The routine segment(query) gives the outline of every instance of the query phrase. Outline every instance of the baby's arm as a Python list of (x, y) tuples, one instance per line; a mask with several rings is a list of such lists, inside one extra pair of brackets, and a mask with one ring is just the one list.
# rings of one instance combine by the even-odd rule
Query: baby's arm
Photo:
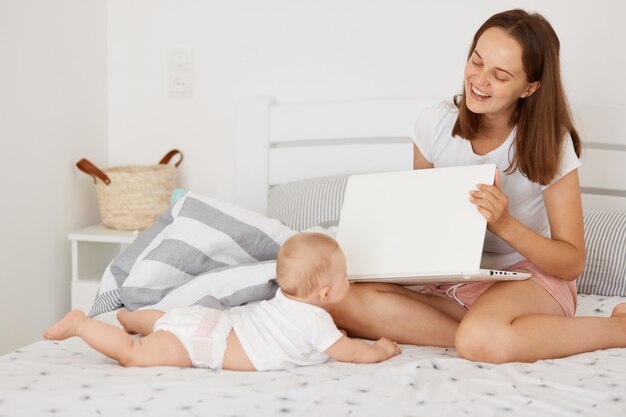
[(339, 361), (345, 362), (364, 363), (373, 363), (382, 361), (390, 358), (395, 355), (401, 353), (397, 343), (383, 337), (379, 339), (373, 344), (369, 344), (361, 340), (352, 339), (344, 335), (338, 341), (325, 351), (329, 356)]

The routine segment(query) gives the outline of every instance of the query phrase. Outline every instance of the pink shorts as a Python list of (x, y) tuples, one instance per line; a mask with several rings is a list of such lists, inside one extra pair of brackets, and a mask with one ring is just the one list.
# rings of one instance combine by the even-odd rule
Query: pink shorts
[[(562, 280), (541, 270), (527, 260), (524, 260), (503, 269), (509, 271), (518, 271), (531, 273), (533, 277), (529, 278), (540, 285), (557, 301), (563, 310), (566, 316), (570, 317), (575, 315), (577, 301), (575, 280), (571, 281)], [(467, 309), (495, 282), (477, 282), (473, 283), (449, 284), (433, 284), (423, 287), (418, 291), (423, 294), (433, 295), (449, 299)]]

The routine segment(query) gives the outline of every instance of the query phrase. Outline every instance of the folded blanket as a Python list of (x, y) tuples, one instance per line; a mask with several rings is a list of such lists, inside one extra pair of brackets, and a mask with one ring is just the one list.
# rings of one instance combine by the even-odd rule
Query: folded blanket
[(201, 305), (223, 309), (273, 297), (277, 287), (275, 280), (275, 259), (281, 244), (296, 232), (278, 221), (225, 202), (191, 193), (187, 193), (166, 211), (108, 266), (103, 276), (98, 294), (89, 315), (93, 316), (122, 307), (132, 310), (148, 306), (166, 311), (174, 307), (184, 305)]

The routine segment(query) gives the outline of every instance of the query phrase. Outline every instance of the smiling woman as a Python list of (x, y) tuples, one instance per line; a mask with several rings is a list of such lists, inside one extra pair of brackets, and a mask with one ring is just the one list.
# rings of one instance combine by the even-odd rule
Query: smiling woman
[(626, 347), (626, 304), (618, 305), (609, 318), (573, 317), (576, 309), (576, 278), (582, 273), (585, 260), (582, 208), (578, 172), (580, 166), (581, 142), (574, 126), (561, 82), (558, 37), (549, 23), (540, 14), (530, 14), (522, 10), (511, 10), (493, 15), (476, 32), (468, 54), (462, 93), (455, 97), (454, 106), (439, 104), (423, 111), (413, 129), (415, 169), (494, 163), (498, 168), (494, 184), (477, 184), (477, 189), (469, 191), (468, 197), (488, 223), (481, 268), (529, 272), (532, 276), (527, 281), (449, 285), (429, 285), (416, 292), (390, 284), (355, 284), (344, 303), (333, 308), (335, 321), (354, 335), (371, 338), (386, 336), (406, 343), (456, 347), (460, 357), (485, 362), (528, 362), (614, 347)]
[[(515, 126), (517, 130), (516, 153), (511, 162), (511, 170), (518, 168), (532, 181), (545, 185), (555, 176), (559, 163), (564, 131), (569, 133), (577, 156), (581, 155), (581, 142), (572, 122), (562, 85), (559, 61), (560, 42), (550, 24), (539, 14), (529, 15), (519, 9), (492, 16), (477, 32), (470, 48), (464, 76), (464, 93), (456, 97), (455, 103), (460, 112), (451, 134), (471, 140), (474, 150), (481, 155), (498, 143), (498, 138), (507, 137)], [(535, 25), (537, 30), (530, 30), (530, 25)], [(541, 88), (541, 94), (535, 94)]]
[(468, 108), (475, 113), (484, 113), (488, 110), (494, 115), (500, 112), (509, 113), (517, 98), (525, 98), (533, 94), (539, 86), (538, 82), (529, 82), (522, 65), (522, 47), (502, 29), (497, 26), (486, 30), (479, 39), (468, 60), (465, 71), (465, 89), (468, 93), (466, 101)]

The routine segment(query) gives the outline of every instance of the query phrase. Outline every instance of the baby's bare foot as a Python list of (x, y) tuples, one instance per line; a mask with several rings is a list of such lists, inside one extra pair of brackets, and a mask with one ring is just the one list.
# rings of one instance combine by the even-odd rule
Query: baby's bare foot
[(76, 328), (79, 323), (86, 318), (85, 314), (80, 310), (72, 310), (62, 319), (43, 333), (43, 338), (50, 340), (63, 340), (76, 335)]

